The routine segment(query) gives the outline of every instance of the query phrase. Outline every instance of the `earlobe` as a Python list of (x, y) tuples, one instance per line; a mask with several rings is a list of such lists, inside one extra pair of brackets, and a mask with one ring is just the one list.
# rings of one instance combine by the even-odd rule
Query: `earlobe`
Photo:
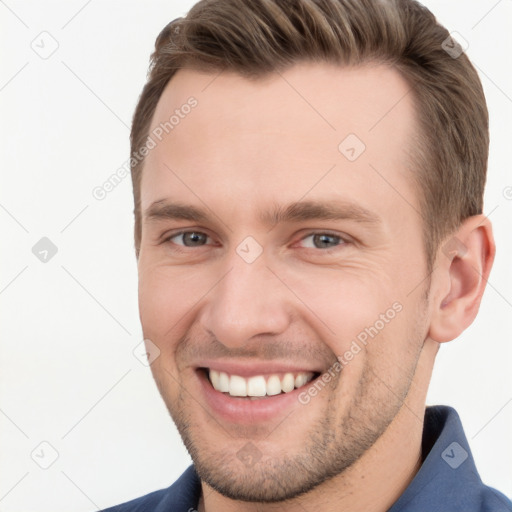
[(438, 292), (434, 296), (432, 315), (429, 336), (434, 340), (441, 343), (452, 340), (460, 335), (473, 321), (477, 314), (494, 258), (495, 252), (495, 245), (490, 221), (484, 215), (478, 215), (466, 219), (457, 231), (442, 243), (437, 256), (437, 268), (432, 285)]

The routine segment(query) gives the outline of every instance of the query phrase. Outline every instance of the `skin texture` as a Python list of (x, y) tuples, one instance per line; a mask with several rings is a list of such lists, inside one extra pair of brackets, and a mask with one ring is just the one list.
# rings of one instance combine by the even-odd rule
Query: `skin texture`
[[(426, 393), (439, 343), (456, 338), (475, 318), (495, 253), (490, 223), (482, 216), (471, 217), (447, 240), (454, 251), (440, 250), (431, 276), (427, 274), (417, 194), (412, 183), (407, 155), (416, 126), (413, 98), (407, 84), (395, 70), (379, 64), (347, 69), (325, 64), (304, 64), (254, 81), (230, 73), (213, 74), (181, 69), (169, 83), (158, 104), (151, 129), (155, 129), (193, 96), (198, 103), (147, 155), (141, 185), (142, 237), (138, 264), (140, 316), (144, 335), (161, 352), (151, 365), (156, 384), (195, 463), (203, 488), (199, 510), (215, 511), (246, 510), (387, 510), (404, 490), (421, 465), (421, 438)], [(227, 361), (236, 363), (275, 362), (324, 373), (351, 348), (358, 335), (396, 305), (400, 309), (308, 403), (295, 402), (265, 421), (228, 421), (213, 409), (204, 394), (196, 367), (202, 359)], [(296, 201), (340, 201), (369, 211), (376, 219), (373, 223), (354, 218), (262, 224), (259, 213)], [(210, 218), (199, 222), (176, 219), (152, 219), (143, 215), (153, 202), (164, 199), (206, 209)], [(367, 147), (353, 162), (337, 147), (350, 134), (355, 134)], [(248, 237), (253, 237), (263, 252), (249, 264), (236, 249)], [(171, 236), (183, 229), (206, 235), (192, 243), (187, 236)], [(251, 449), (256, 461), (249, 466), (236, 454)], [(314, 237), (326, 232), (332, 237)]]

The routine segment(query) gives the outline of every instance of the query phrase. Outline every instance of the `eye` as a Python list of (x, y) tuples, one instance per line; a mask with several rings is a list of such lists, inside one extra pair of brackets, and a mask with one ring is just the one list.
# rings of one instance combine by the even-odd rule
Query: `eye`
[[(339, 246), (348, 243), (345, 239), (338, 235), (325, 232), (314, 232), (307, 235), (300, 240), (305, 246), (305, 248), (320, 249), (328, 250), (330, 249), (334, 249)], [(309, 240), (307, 239), (311, 239), (311, 241), (304, 244), (304, 241)]]
[[(204, 245), (209, 238), (207, 234), (199, 231), (190, 231), (182, 231), (169, 236), (163, 242), (171, 242), (178, 246), (191, 247), (196, 247)], [(177, 242), (181, 239), (181, 243)], [(174, 239), (179, 240), (174, 242)]]
[[(327, 232), (311, 232), (298, 241), (305, 249), (319, 249), (328, 252), (346, 244), (347, 240), (343, 237), (339, 235)], [(211, 239), (206, 233), (194, 230), (185, 231), (185, 230), (170, 235), (163, 240), (163, 243), (171, 243), (176, 246), (190, 248), (206, 246)]]

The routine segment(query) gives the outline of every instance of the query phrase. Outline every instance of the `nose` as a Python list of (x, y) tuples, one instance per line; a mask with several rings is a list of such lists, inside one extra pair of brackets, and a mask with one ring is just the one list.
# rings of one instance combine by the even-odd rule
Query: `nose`
[(204, 304), (200, 314), (200, 322), (203, 328), (215, 336), (217, 340), (227, 347), (232, 348), (238, 348), (243, 346), (255, 336), (264, 335), (277, 335), (286, 331), (291, 321), (292, 295), (280, 279), (267, 266), (264, 258), (260, 256), (255, 262), (247, 263), (235, 253), (226, 267), (226, 274), (207, 296), (208, 302)]

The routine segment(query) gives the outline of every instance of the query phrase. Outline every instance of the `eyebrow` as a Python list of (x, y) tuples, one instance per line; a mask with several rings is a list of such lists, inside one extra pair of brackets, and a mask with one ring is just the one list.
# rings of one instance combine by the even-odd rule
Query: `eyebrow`
[[(317, 200), (313, 201), (300, 201), (282, 205), (274, 204), (271, 210), (267, 212), (259, 212), (258, 219), (263, 225), (272, 225), (280, 223), (296, 223), (314, 220), (351, 220), (363, 224), (376, 225), (381, 223), (381, 218), (376, 214), (359, 205), (350, 202), (338, 200), (330, 200), (322, 201)], [(209, 214), (208, 210), (191, 205), (170, 201), (165, 198), (152, 203), (144, 212), (144, 222), (163, 220), (184, 220), (201, 223), (210, 220), (213, 215)]]
[(277, 224), (283, 222), (299, 222), (313, 220), (351, 220), (359, 223), (372, 224), (378, 224), (380, 220), (379, 216), (372, 212), (356, 204), (344, 201), (336, 200), (332, 201), (310, 201), (294, 202), (283, 206), (275, 205), (272, 211), (260, 213), (259, 220), (265, 224)]

